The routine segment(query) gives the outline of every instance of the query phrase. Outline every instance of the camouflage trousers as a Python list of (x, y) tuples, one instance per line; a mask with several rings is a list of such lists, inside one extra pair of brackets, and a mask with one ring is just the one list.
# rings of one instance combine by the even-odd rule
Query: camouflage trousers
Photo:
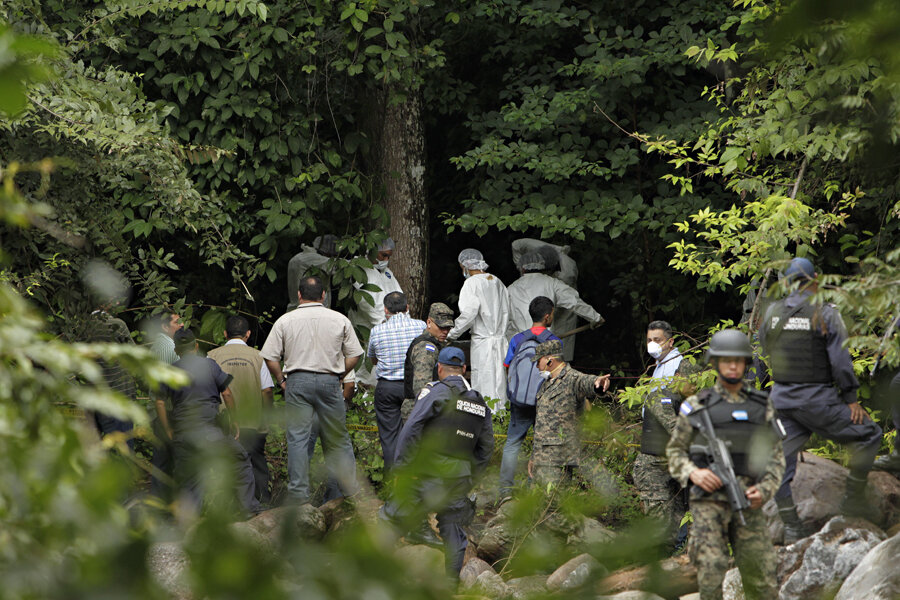
[(557, 465), (537, 464), (533, 465), (534, 481), (537, 486), (546, 487), (549, 482), (555, 485), (567, 485), (592, 490), (602, 496), (611, 498), (617, 496), (619, 492), (618, 487), (613, 476), (609, 474), (603, 465), (595, 461), (587, 463), (583, 462), (579, 465)]
[(405, 423), (412, 411), (416, 403), (416, 398), (405, 398), (402, 403), (400, 410), (400, 414), (402, 423)]
[(766, 519), (761, 509), (743, 511), (746, 525), (742, 525), (727, 502), (691, 499), (690, 506), (693, 518), (689, 548), (689, 555), (698, 572), (697, 576), (701, 600), (721, 600), (723, 596), (722, 584), (729, 565), (729, 542), (733, 550), (736, 564), (740, 571), (746, 600), (767, 600), (777, 597), (776, 567), (777, 563), (775, 550), (768, 533)]
[(679, 483), (673, 479), (669, 473), (666, 457), (640, 453), (635, 460), (633, 467), (633, 479), (641, 500), (642, 509), (644, 514), (661, 522), (665, 528), (665, 535), (664, 539), (666, 543), (673, 543), (678, 533), (686, 508), (685, 496)]

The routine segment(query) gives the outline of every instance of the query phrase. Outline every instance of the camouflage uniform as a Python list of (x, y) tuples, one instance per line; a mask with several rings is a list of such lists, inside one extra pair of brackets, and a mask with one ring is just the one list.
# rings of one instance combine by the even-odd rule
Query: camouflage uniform
[[(693, 518), (689, 555), (698, 571), (698, 582), (701, 600), (723, 599), (722, 583), (729, 566), (729, 542), (740, 570), (746, 599), (767, 599), (777, 597), (776, 558), (774, 547), (768, 533), (766, 519), (761, 509), (742, 511), (747, 525), (742, 525), (730, 507), (725, 491), (720, 489), (708, 495), (692, 484), (690, 498), (690, 507)], [(695, 394), (683, 404), (667, 449), (670, 473), (677, 481), (686, 486), (693, 471), (699, 467), (689, 457), (690, 446), (696, 432), (686, 416), (703, 403)], [(762, 495), (764, 503), (773, 497), (780, 484), (786, 466), (781, 441), (772, 433), (771, 452), (762, 475), (756, 482), (746, 476), (738, 476), (745, 488), (756, 485)], [(718, 382), (714, 389), (729, 403), (742, 403), (748, 400), (747, 390), (732, 395)], [(775, 408), (769, 399), (764, 416), (770, 426), (775, 418)]]
[[(91, 316), (86, 342), (92, 342), (111, 343), (131, 345), (135, 344), (124, 321), (111, 315), (104, 311), (95, 311)], [(136, 385), (134, 379), (127, 370), (118, 363), (105, 361), (99, 360), (105, 381), (110, 389), (123, 395), (132, 401), (136, 401)], [(93, 416), (97, 428), (102, 436), (115, 432), (130, 432), (133, 428), (133, 423), (96, 411)], [(129, 438), (126, 443), (133, 450), (133, 440)]]
[[(401, 418), (405, 421), (409, 416), (421, 391), (428, 383), (438, 380), (436, 369), (438, 355), (447, 343), (437, 340), (426, 328), (421, 335), (413, 340), (408, 348), (404, 368), (404, 394), (405, 398), (401, 406)], [(433, 303), (430, 308), (428, 316), (439, 327), (452, 327), (454, 323), (453, 318), (453, 311), (444, 303)]]
[[(681, 485), (671, 477), (663, 448), (662, 452), (648, 452), (646, 440), (642, 440), (642, 452), (638, 454), (633, 466), (633, 480), (640, 496), (644, 514), (660, 521), (666, 525), (666, 542), (673, 541), (679, 530), (681, 521), (686, 509), (686, 499)], [(654, 419), (656, 424), (655, 431), (665, 431), (670, 436), (675, 426), (678, 409), (683, 398), (678, 392), (670, 388), (664, 388), (652, 392), (644, 404), (643, 420)], [(685, 376), (700, 370), (697, 366), (683, 360), (676, 371), (676, 376)]]
[[(598, 376), (581, 373), (565, 364), (560, 373), (555, 377), (544, 382), (536, 397), (536, 411), (532, 459), (535, 479), (540, 484), (560, 481), (578, 467), (581, 446), (580, 437), (580, 417), (584, 410), (585, 400), (595, 395), (594, 382)], [(560, 344), (557, 340), (545, 344)]]

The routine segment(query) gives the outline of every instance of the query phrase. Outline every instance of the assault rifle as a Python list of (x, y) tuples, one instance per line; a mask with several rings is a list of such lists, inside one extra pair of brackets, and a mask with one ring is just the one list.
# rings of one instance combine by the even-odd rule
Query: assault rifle
[(691, 446), (691, 453), (702, 452), (707, 456), (710, 470), (721, 480), (732, 509), (736, 511), (742, 525), (747, 525), (742, 511), (750, 508), (750, 503), (746, 496), (744, 488), (735, 474), (731, 455), (726, 442), (717, 437), (707, 410), (700, 410), (701, 430), (709, 442), (706, 446)]

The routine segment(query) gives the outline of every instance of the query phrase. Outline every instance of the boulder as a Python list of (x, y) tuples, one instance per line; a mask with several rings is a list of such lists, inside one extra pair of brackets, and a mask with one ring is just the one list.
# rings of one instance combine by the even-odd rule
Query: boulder
[[(848, 470), (833, 461), (803, 452), (803, 462), (798, 462), (797, 473), (791, 485), (793, 496), (801, 518), (819, 527), (832, 517), (838, 515)], [(888, 473), (872, 471), (869, 475), (869, 484), (867, 490), (867, 504), (875, 510), (874, 520), (875, 524), (885, 529), (900, 521), (900, 482)]]
[(739, 570), (736, 568), (731, 568), (726, 574), (723, 584), (723, 600), (745, 600), (745, 596), (743, 590), (742, 581)]
[(840, 516), (832, 519), (817, 533), (779, 551), (778, 580), (780, 584), (779, 600), (800, 600), (832, 594), (840, 587), (841, 583), (857, 566), (871, 549), (885, 539), (885, 534), (866, 520)]
[(606, 595), (598, 596), (596, 600), (664, 600), (663, 598), (655, 594), (642, 591), (631, 590), (612, 595)]
[(477, 556), (492, 564), (506, 557), (509, 553), (512, 540), (512, 536), (509, 530), (504, 516), (498, 515), (489, 521), (486, 528), (482, 531), (477, 541)]
[(623, 569), (615, 572), (605, 578), (600, 582), (598, 591), (603, 594), (613, 594), (624, 591), (635, 590), (641, 590), (653, 592), (669, 598), (689, 594), (698, 591), (696, 568), (691, 564), (687, 555), (680, 555), (660, 561), (657, 565)]
[(189, 564), (189, 559), (179, 543), (172, 542), (153, 543), (148, 550), (147, 559), (147, 564), (150, 575), (174, 600), (191, 600), (192, 596), (186, 578), (186, 571)]
[(511, 597), (511, 590), (499, 575), (492, 570), (482, 572), (475, 580), (472, 590), (476, 592), (481, 593), (491, 598), (500, 599)]
[(276, 552), (283, 540), (294, 540), (298, 538), (320, 541), (325, 535), (327, 528), (325, 515), (321, 510), (309, 504), (298, 506), (281, 507), (265, 511), (247, 521), (231, 524), (232, 529), (244, 539), (253, 544), (263, 551)]
[(563, 590), (567, 590), (579, 587), (583, 585), (590, 579), (592, 574), (596, 574), (603, 568), (594, 557), (588, 554), (581, 554), (562, 565), (547, 578), (546, 586), (550, 591)]
[(430, 583), (444, 578), (446, 572), (444, 554), (441, 550), (424, 545), (402, 545), (396, 551), (396, 556), (406, 567), (404, 571), (404, 576), (414, 582)]
[(695, 592), (693, 593), (680, 596), (678, 600), (701, 600), (700, 597), (699, 592)]
[(569, 534), (567, 538), (567, 545), (575, 547), (584, 552), (588, 552), (593, 548), (599, 545), (608, 543), (614, 539), (615, 535), (613, 531), (607, 528), (595, 519), (587, 517), (584, 517), (581, 523), (576, 530)]
[(868, 553), (842, 584), (834, 600), (894, 600), (900, 597), (900, 571), (897, 567), (897, 558), (900, 554), (900, 536), (896, 535), (879, 544)]
[(482, 572), (489, 571), (494, 572), (492, 566), (483, 560), (476, 557), (465, 562), (461, 570), (459, 578), (461, 586), (465, 589), (473, 586), (477, 578)]
[(547, 592), (546, 581), (546, 576), (542, 575), (534, 575), (510, 579), (507, 583), (510, 589), (513, 600), (525, 600), (535, 597), (545, 597)]

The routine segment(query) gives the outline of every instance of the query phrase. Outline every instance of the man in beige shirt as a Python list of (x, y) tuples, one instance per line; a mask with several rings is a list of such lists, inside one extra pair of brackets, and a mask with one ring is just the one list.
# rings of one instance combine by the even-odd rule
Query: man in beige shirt
[(309, 503), (309, 457), (307, 451), (314, 416), (318, 416), (324, 443), (326, 463), (333, 478), (337, 480), (345, 497), (356, 493), (355, 459), (345, 420), (346, 409), (343, 401), (341, 380), (347, 372), (353, 369), (364, 352), (348, 318), (323, 306), (324, 287), (318, 276), (301, 279), (298, 292), (299, 307), (277, 319), (260, 352), (275, 381), (284, 390), (287, 409), (286, 435), (288, 450), (288, 502), (299, 504)]

